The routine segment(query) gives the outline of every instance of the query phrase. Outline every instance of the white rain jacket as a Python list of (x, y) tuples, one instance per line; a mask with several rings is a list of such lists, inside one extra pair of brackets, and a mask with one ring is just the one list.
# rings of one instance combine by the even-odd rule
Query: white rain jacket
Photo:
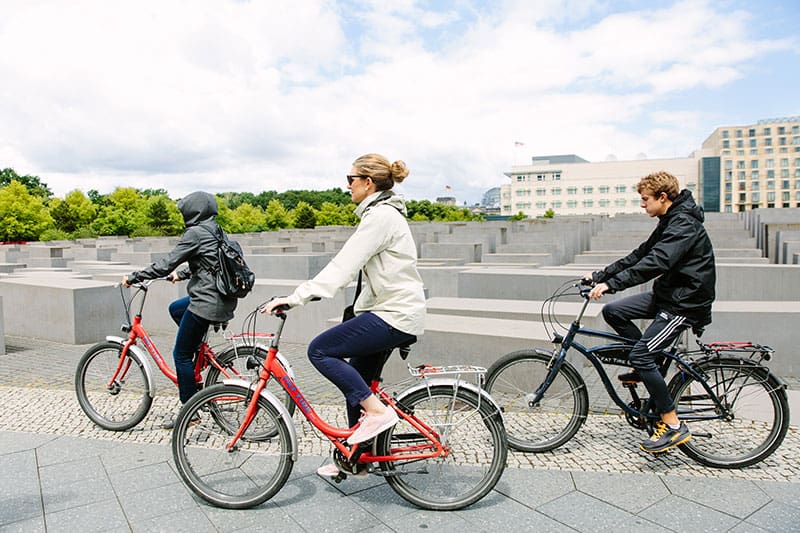
[[(288, 300), (291, 306), (303, 305), (315, 297), (330, 298), (356, 278), (359, 271), (363, 269), (362, 291), (354, 305), (354, 313), (372, 312), (394, 328), (408, 334), (419, 336), (424, 332), (425, 310), (425, 300), (422, 280), (416, 268), (417, 260), (416, 246), (405, 217), (406, 210), (403, 198), (389, 191), (381, 191), (368, 196), (356, 208), (355, 213), (361, 220), (355, 232), (346, 242), (339, 252), (317, 276), (297, 287)], [(370, 206), (382, 194), (388, 198)]]

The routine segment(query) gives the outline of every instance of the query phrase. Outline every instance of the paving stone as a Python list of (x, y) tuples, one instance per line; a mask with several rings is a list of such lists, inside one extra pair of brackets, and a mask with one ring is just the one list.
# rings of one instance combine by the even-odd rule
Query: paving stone
[(778, 501), (773, 501), (762, 508), (747, 518), (746, 522), (754, 524), (769, 531), (783, 532), (788, 531), (797, 531), (800, 523), (800, 508), (795, 505), (791, 505)]
[(196, 508), (197, 504), (182, 483), (173, 484), (131, 494), (121, 499), (123, 510), (131, 523), (139, 523), (151, 518), (160, 517), (188, 509)]
[(23, 451), (0, 456), (0, 471), (4, 480), (13, 480), (13, 482), (0, 482), (0, 529), (10, 524), (38, 517), (43, 513), (35, 454), (31, 451)]
[[(115, 531), (129, 531), (128, 523), (117, 501), (113, 499), (93, 503), (56, 512), (48, 512), (46, 516), (48, 533), (73, 533), (78, 529), (83, 533)], [(76, 524), (81, 524), (77, 529)]]
[(131, 522), (131, 531), (136, 532), (148, 533), (159, 532), (182, 533), (210, 533), (218, 531), (199, 507), (177, 511), (169, 514), (156, 517), (145, 520)]
[(588, 472), (573, 472), (572, 477), (578, 490), (600, 500), (635, 514), (643, 510), (671, 494), (660, 477), (641, 474), (619, 474)]
[(676, 531), (699, 531), (708, 532), (727, 531), (739, 523), (740, 521), (732, 515), (720, 512), (695, 502), (674, 495), (666, 498), (640, 513), (638, 515)]
[(538, 511), (559, 522), (580, 531), (623, 531), (638, 532), (643, 531), (654, 532), (669, 531), (646, 519), (623, 510), (577, 491), (570, 493), (537, 508)]
[(752, 484), (752, 488), (747, 486), (740, 481), (713, 478), (709, 479), (667, 476), (662, 479), (671, 493), (691, 501), (730, 515), (743, 519), (747, 517), (770, 502), (770, 497), (765, 493), (754, 489), (758, 487), (754, 482), (743, 482)]
[(46, 532), (43, 515), (8, 524), (4, 524), (0, 523), (0, 532), (5, 533), (44, 533)]

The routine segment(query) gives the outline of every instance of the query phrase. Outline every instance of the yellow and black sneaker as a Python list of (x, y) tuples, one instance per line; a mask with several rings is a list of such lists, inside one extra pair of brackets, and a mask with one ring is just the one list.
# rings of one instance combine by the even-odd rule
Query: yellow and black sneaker
[(691, 439), (691, 433), (685, 423), (681, 422), (678, 429), (673, 429), (663, 422), (660, 421), (656, 423), (654, 433), (640, 444), (640, 449), (645, 452), (652, 453), (658, 453), (666, 451), (686, 442)]

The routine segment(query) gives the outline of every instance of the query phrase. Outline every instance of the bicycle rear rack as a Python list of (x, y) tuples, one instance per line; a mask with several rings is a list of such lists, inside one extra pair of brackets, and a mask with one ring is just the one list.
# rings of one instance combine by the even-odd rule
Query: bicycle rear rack
[(749, 342), (712, 342), (707, 344), (700, 344), (702, 351), (707, 354), (720, 356), (721, 355), (730, 354), (739, 357), (745, 356), (749, 359), (759, 362), (764, 361), (770, 361), (775, 350), (767, 345), (756, 344)]

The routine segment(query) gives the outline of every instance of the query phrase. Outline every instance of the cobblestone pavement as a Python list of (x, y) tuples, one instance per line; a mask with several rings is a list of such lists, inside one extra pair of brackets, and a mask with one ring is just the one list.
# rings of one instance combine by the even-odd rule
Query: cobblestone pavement
[[(137, 427), (125, 432), (109, 432), (94, 426), (80, 409), (75, 396), (73, 381), (77, 360), (91, 345), (67, 345), (27, 338), (6, 336), (7, 354), (0, 357), (0, 405), (4, 405), (4, 413), (0, 420), (0, 430), (75, 436), (103, 440), (158, 444), (169, 444), (171, 433), (162, 429), (160, 425), (178, 411), (176, 387), (158, 371), (158, 393), (148, 416)], [(631, 427), (610, 407), (604, 391), (590, 383), (592, 413), (586, 423), (572, 440), (557, 450), (539, 454), (510, 452), (508, 464), (509, 468), (621, 473), (640, 473), (717, 478), (800, 482), (800, 431), (792, 426), (783, 444), (771, 457), (757, 465), (745, 469), (723, 470), (703, 467), (679, 452), (653, 456), (638, 452), (638, 443), (646, 434)], [(300, 388), (321, 416), (335, 425), (345, 425), (345, 417), (340, 393), (311, 366), (305, 355), (306, 345), (284, 343), (280, 351), (291, 361)], [(327, 456), (330, 452), (330, 444), (318, 436), (313, 428), (299, 413), (295, 413), (301, 456)], [(167, 360), (171, 360), (172, 337), (156, 335), (153, 339)]]

